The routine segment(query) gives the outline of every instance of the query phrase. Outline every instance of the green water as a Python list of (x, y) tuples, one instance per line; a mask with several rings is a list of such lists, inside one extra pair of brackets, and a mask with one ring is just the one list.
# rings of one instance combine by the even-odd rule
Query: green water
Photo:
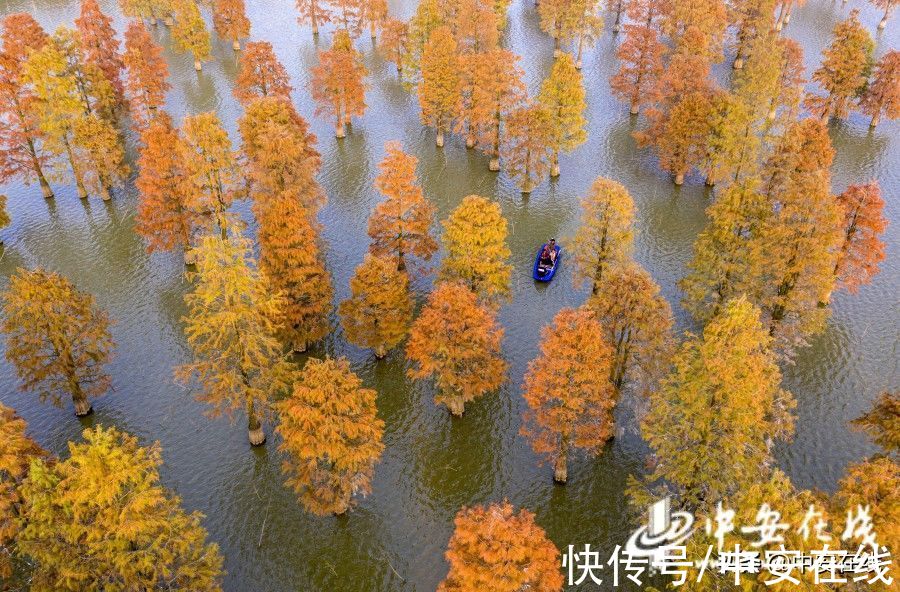
[[(318, 518), (305, 514), (283, 482), (275, 439), (259, 450), (249, 449), (243, 424), (208, 419), (190, 391), (172, 383), (171, 367), (189, 359), (180, 321), (186, 286), (179, 254), (147, 255), (132, 228), (136, 198), (133, 186), (109, 203), (79, 201), (73, 187), (56, 186), (57, 200), (45, 203), (37, 187), (5, 186), (14, 223), (1, 231), (6, 244), (0, 263), (1, 284), (19, 266), (40, 265), (61, 272), (96, 298), (115, 320), (116, 356), (110, 367), (115, 390), (94, 404), (95, 414), (79, 422), (68, 408), (56, 409), (18, 392), (12, 367), (0, 361), (0, 399), (27, 418), (32, 436), (58, 455), (90, 424), (114, 425), (163, 446), (163, 481), (183, 498), (184, 507), (206, 513), (205, 526), (226, 557), (226, 590), (432, 591), (447, 571), (443, 555), (456, 511), (463, 505), (503, 500), (531, 509), (557, 546), (590, 543), (607, 552), (624, 541), (631, 527), (625, 516), (624, 480), (642, 469), (647, 451), (636, 430), (633, 399), (627, 394), (620, 409), (618, 436), (598, 459), (575, 458), (570, 464), (568, 485), (558, 487), (518, 433), (523, 403), (519, 389), (527, 362), (536, 355), (539, 330), (560, 307), (583, 303), (586, 293), (573, 289), (565, 263), (552, 285), (536, 286), (530, 275), (535, 249), (547, 236), (570, 237), (579, 221), (578, 200), (598, 174), (618, 180), (630, 190), (638, 209), (635, 258), (650, 271), (674, 309), (680, 331), (691, 327), (675, 284), (682, 275), (711, 197), (697, 177), (678, 190), (658, 169), (652, 155), (635, 147), (627, 108), (610, 96), (607, 78), (616, 70), (615, 40), (609, 29), (586, 57), (583, 71), (588, 94), (589, 141), (563, 160), (560, 180), (542, 185), (525, 200), (506, 176), (489, 173), (485, 156), (469, 150), (454, 136), (441, 151), (419, 123), (417, 99), (397, 83), (394, 67), (375, 53), (366, 34), (357, 42), (371, 73), (367, 112), (342, 142), (333, 139), (332, 121), (314, 117), (308, 90), (309, 67), (315, 64), (317, 46), (308, 30), (298, 27), (292, 0), (247, 0), (253, 38), (269, 40), (292, 77), (295, 104), (317, 134), (324, 163), (319, 178), (330, 200), (320, 215), (337, 301), (348, 296), (348, 278), (367, 250), (366, 219), (380, 197), (371, 186), (387, 140), (397, 140), (420, 160), (419, 177), (443, 219), (466, 194), (477, 193), (498, 200), (510, 224), (514, 297), (499, 313), (506, 332), (503, 352), (510, 364), (508, 385), (468, 407), (464, 420), (453, 420), (432, 402), (431, 393), (407, 381), (400, 351), (380, 362), (346, 343), (338, 330), (312, 353), (348, 356), (365, 383), (379, 392), (378, 413), (386, 423), (385, 452), (376, 470), (373, 491), (348, 518)], [(866, 437), (849, 431), (845, 422), (861, 413), (884, 388), (898, 388), (898, 248), (900, 244), (900, 125), (887, 122), (871, 133), (866, 120), (857, 115), (831, 129), (837, 154), (833, 171), (834, 191), (874, 178), (880, 181), (888, 205), (887, 256), (881, 275), (857, 295), (837, 294), (827, 330), (785, 370), (785, 383), (799, 401), (796, 439), (777, 450), (778, 461), (799, 486), (832, 490), (847, 464), (874, 452)], [(235, 124), (241, 110), (231, 95), (237, 60), (228, 43), (214, 40), (214, 59), (197, 75), (188, 56), (174, 54), (166, 28), (153, 31), (165, 48), (173, 83), (167, 107), (174, 117), (216, 109), (237, 143)], [(803, 43), (808, 69), (815, 68), (833, 25), (855, 7), (862, 9), (862, 23), (873, 32), (881, 15), (862, 1), (811, 0), (796, 12), (785, 33)], [(504, 44), (520, 55), (533, 93), (552, 65), (552, 41), (540, 32), (532, 0), (520, 0), (511, 6)], [(0, 14), (27, 10), (49, 31), (77, 17), (77, 0), (0, 0)], [(876, 41), (878, 54), (898, 45), (898, 15)], [(120, 32), (126, 24), (113, 0), (100, 1)], [(413, 0), (391, 1), (391, 15), (406, 17), (414, 8)], [(429, 280), (415, 283), (420, 299), (429, 291)], [(326, 48), (332, 30), (324, 29), (318, 45)], [(247, 203), (236, 208), (249, 217)]]

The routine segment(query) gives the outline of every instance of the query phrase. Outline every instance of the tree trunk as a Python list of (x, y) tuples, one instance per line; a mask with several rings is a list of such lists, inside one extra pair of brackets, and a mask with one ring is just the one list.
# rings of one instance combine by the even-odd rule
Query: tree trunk
[(111, 197), (110, 188), (104, 184), (101, 183), (101, 197), (103, 201), (110, 201)]
[(195, 59), (194, 63), (194, 67), (197, 72), (203, 71), (202, 70), (202, 63), (199, 59)]
[(348, 494), (341, 499), (335, 501), (335, 504), (333, 510), (333, 514), (336, 516), (341, 516), (346, 514), (350, 507), (350, 494)]
[(247, 402), (248, 434), (249, 441), (252, 446), (258, 446), (264, 444), (266, 440), (266, 436), (261, 423), (257, 416), (252, 398), (249, 398)]
[(83, 182), (82, 177), (77, 165), (68, 139), (66, 137), (63, 141), (76, 183), (77, 192), (79, 197), (82, 199), (87, 199), (88, 195)]
[(462, 417), (464, 410), (464, 406), (465, 404), (463, 398), (458, 396), (454, 396), (447, 399), (446, 404), (448, 408), (452, 415), (458, 417)]
[(240, 41), (236, 39), (232, 42), (232, 47), (234, 51), (240, 51), (241, 49)]
[(677, 173), (674, 180), (674, 184), (678, 186), (682, 185), (684, 181), (684, 173)]
[(386, 355), (386, 350), (384, 346), (383, 345), (379, 345), (374, 348), (374, 354), (377, 360), (378, 359), (383, 359)]
[(157, 24), (157, 19), (154, 17), (150, 17), (149, 21), (151, 25), (151, 26), (156, 27), (158, 23)]
[(630, 114), (633, 115), (637, 115), (639, 112), (639, 103), (637, 97), (633, 97), (631, 101), (630, 108)]
[(567, 455), (565, 450), (561, 450), (554, 463), (554, 481), (563, 484), (567, 482)]
[(744, 64), (744, 60), (743, 59), (739, 54), (735, 59), (733, 63), (733, 69), (738, 70), (742, 69)]
[(500, 171), (500, 161), (498, 156), (492, 156), (489, 162), (489, 171), (496, 172)]
[(344, 138), (346, 135), (346, 128), (345, 123), (342, 117), (338, 115), (338, 121), (335, 128), (336, 138)]
[(877, 27), (879, 31), (884, 29), (885, 28), (888, 21), (890, 8), (888, 7), (885, 11), (883, 18), (880, 21)]
[(443, 147), (444, 145), (444, 134), (443, 130), (439, 128), (437, 131), (436, 142), (436, 146), (439, 147)]
[(871, 128), (875, 128), (878, 124), (880, 119), (880, 108), (879, 111), (874, 114), (871, 120), (870, 125)]
[(174, 25), (174, 21), (172, 16), (166, 16), (164, 19), (164, 24), (169, 27), (173, 26)]
[(465, 144), (467, 149), (471, 149), (475, 147), (476, 141), (474, 135), (470, 134), (468, 135), (467, 135)]
[(296, 341), (296, 340), (292, 342), (292, 351), (299, 353), (305, 353), (308, 348), (308, 343), (304, 341)]
[(75, 415), (78, 417), (83, 417), (89, 415), (92, 411), (92, 405), (86, 397), (81, 396), (80, 398), (73, 398), (73, 402), (75, 410)]
[(375, 21), (373, 19), (370, 23), (370, 34), (372, 42), (374, 43), (377, 38), (376, 25)]
[(553, 178), (560, 176), (559, 157), (559, 153), (557, 149), (553, 153), (550, 172), (550, 176)]

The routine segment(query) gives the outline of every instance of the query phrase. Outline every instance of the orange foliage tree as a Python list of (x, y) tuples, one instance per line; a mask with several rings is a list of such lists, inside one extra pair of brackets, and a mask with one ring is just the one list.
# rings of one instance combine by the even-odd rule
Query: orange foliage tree
[(876, 127), (883, 112), (891, 120), (897, 119), (900, 115), (900, 85), (896, 84), (900, 76), (900, 51), (890, 50), (877, 63), (873, 77), (860, 100), (860, 107), (863, 113), (871, 117), (870, 127)]
[(506, 121), (504, 140), (505, 166), (511, 177), (517, 180), (523, 194), (529, 194), (552, 171), (551, 160), (556, 154), (553, 149), (556, 138), (554, 122), (549, 108), (540, 103), (529, 103), (516, 109), (509, 114)]
[(44, 198), (53, 198), (53, 192), (44, 173), (44, 168), (50, 163), (50, 155), (42, 147), (43, 134), (32, 106), (36, 99), (34, 91), (24, 80), (24, 67), (31, 52), (41, 49), (48, 41), (49, 37), (32, 17), (25, 13), (13, 13), (3, 18), (2, 47), (0, 54), (0, 182), (5, 182), (14, 177), (21, 177), (27, 182), (38, 179)]
[(884, 217), (884, 202), (877, 180), (870, 183), (850, 186), (836, 198), (843, 212), (843, 236), (835, 269), (838, 285), (845, 288), (852, 293), (856, 293), (861, 285), (868, 284), (879, 271), (879, 264), (885, 257), (885, 245), (880, 235), (885, 231), (889, 221)]
[(374, 42), (377, 37), (377, 32), (384, 24), (388, 17), (388, 5), (387, 0), (361, 0), (361, 16), (363, 24), (368, 23), (371, 38)]
[(503, 333), (490, 310), (478, 303), (476, 295), (462, 284), (442, 282), (435, 288), (411, 329), (406, 349), (407, 358), (412, 364), (407, 373), (413, 379), (432, 379), (437, 390), (435, 403), (446, 405), (453, 415), (462, 416), (466, 403), (498, 388), (504, 383), (507, 365), (501, 356), (500, 349)]
[(234, 50), (240, 51), (240, 39), (249, 36), (251, 25), (250, 20), (246, 17), (245, 0), (213, 0), (213, 22), (215, 30), (219, 36), (231, 41)]
[(407, 256), (414, 256), (428, 261), (437, 249), (437, 244), (431, 233), (435, 208), (424, 196), (416, 181), (416, 167), (418, 160), (403, 151), (399, 142), (388, 142), (385, 147), (387, 154), (379, 165), (380, 173), (375, 180), (375, 187), (387, 198), (375, 206), (368, 223), (368, 234), (372, 241), (369, 249), (372, 254), (382, 257), (396, 257), (398, 270), (407, 269)]
[(580, 224), (571, 245), (575, 267), (575, 280), (579, 283), (585, 281), (590, 282), (594, 294), (598, 293), (606, 269), (626, 262), (632, 248), (633, 236), (634, 203), (626, 188), (619, 183), (599, 176), (594, 182), (589, 193), (582, 201), (582, 215)]
[(109, 329), (111, 323), (106, 313), (96, 307), (93, 297), (79, 291), (64, 277), (42, 269), (28, 270), (20, 269), (10, 277), (8, 290), (3, 295), (3, 318), (0, 328), (6, 337), (6, 358), (14, 367), (21, 381), (20, 388), (26, 392), (35, 392), (42, 401), (48, 399), (55, 405), (61, 405), (63, 394), (71, 396), (77, 417), (91, 413), (90, 399), (104, 394), (110, 388), (111, 380), (104, 368), (111, 356), (114, 345)]
[(316, 148), (316, 137), (309, 132), (308, 124), (296, 111), (290, 102), (278, 96), (268, 96), (256, 99), (246, 105), (244, 114), (239, 120), (238, 125), (242, 141), (242, 150), (248, 164), (251, 195), (256, 202), (264, 201), (275, 195), (291, 195), (314, 217), (328, 198), (315, 178), (320, 166), (320, 156)]
[(404, 63), (407, 61), (407, 55), (409, 51), (409, 32), (407, 22), (392, 18), (387, 18), (382, 25), (382, 37), (380, 46), (385, 58), (390, 62), (395, 63), (398, 75), (402, 80)]
[(610, 378), (616, 389), (621, 389), (627, 379), (645, 388), (652, 386), (666, 370), (669, 361), (673, 322), (671, 307), (660, 293), (660, 289), (651, 276), (636, 263), (630, 262), (609, 269), (597, 292), (590, 297), (588, 305), (599, 320), (606, 340), (613, 348), (613, 359)]
[(227, 237), (228, 230), (233, 221), (228, 209), (235, 198), (242, 196), (244, 181), (228, 135), (214, 111), (185, 117), (182, 128), (183, 138), (177, 147), (190, 185), (190, 200), (187, 206), (200, 216), (206, 230), (210, 231), (218, 225), (223, 240)]
[(115, 31), (111, 24), (111, 19), (102, 12), (96, 0), (82, 0), (80, 16), (74, 20), (77, 29), (83, 58), (87, 63), (95, 65), (103, 74), (112, 86), (114, 90), (117, 104), (121, 104), (124, 99), (124, 89), (122, 79), (124, 65), (119, 51), (120, 47)]
[(287, 71), (275, 56), (271, 43), (264, 41), (251, 41), (246, 44), (245, 50), (239, 61), (239, 70), (235, 83), (233, 94), (241, 103), (245, 104), (258, 97), (273, 96), (279, 97), (289, 100), (292, 89)]
[(469, 96), (468, 120), (467, 125), (470, 133), (474, 132), (478, 144), (490, 157), (489, 168), (493, 171), (500, 171), (500, 150), (502, 125), (506, 117), (525, 97), (524, 72), (517, 64), (519, 57), (510, 51), (498, 48), (472, 57), (472, 87)]
[(861, 96), (865, 90), (872, 67), (874, 43), (869, 33), (858, 20), (858, 10), (853, 9), (847, 19), (835, 25), (833, 32), (834, 39), (829, 47), (824, 50), (822, 64), (813, 74), (812, 79), (826, 91), (826, 96), (811, 94), (806, 97), (804, 104), (813, 113), (824, 119), (832, 117), (845, 118), (849, 112), (851, 101)]
[(486, 507), (477, 506), (460, 510), (454, 521), (455, 529), (448, 546), (446, 557), (450, 567), (448, 575), (438, 586), (438, 592), (475, 592), (485, 590), (493, 592), (518, 592), (526, 589), (532, 592), (561, 592), (563, 588), (563, 576), (559, 570), (559, 552), (541, 527), (535, 523), (533, 514), (523, 509), (518, 512), (507, 502)]
[(445, 251), (439, 276), (441, 280), (458, 281), (464, 284), (484, 301), (493, 305), (508, 297), (511, 290), (510, 286), (511, 266), (508, 262), (510, 251), (507, 244), (508, 226), (499, 204), (477, 195), (470, 195), (465, 198), (442, 224), (444, 229), (442, 240)]
[(329, 114), (336, 119), (336, 137), (341, 138), (346, 135), (346, 126), (353, 116), (362, 116), (366, 110), (365, 95), (366, 88), (365, 79), (368, 74), (359, 54), (353, 46), (352, 41), (347, 31), (342, 29), (335, 32), (331, 49), (319, 53), (319, 65), (312, 68), (311, 91), (312, 96), (317, 105), (316, 114)]
[(142, 144), (139, 160), (139, 172), (136, 183), (139, 193), (135, 230), (146, 242), (148, 252), (159, 250), (167, 251), (179, 246), (184, 249), (186, 261), (190, 261), (189, 254), (193, 233), (199, 224), (198, 213), (189, 207), (192, 197), (192, 189), (178, 151), (172, 148), (180, 144), (181, 140), (178, 130), (174, 128), (168, 114), (162, 112), (141, 134)]
[(20, 529), (20, 509), (24, 502), (20, 490), (21, 485), (27, 476), (32, 460), (45, 456), (46, 452), (32, 439), (25, 432), (27, 423), (11, 409), (0, 403), (0, 577), (8, 582), (14, 572), (15, 552), (15, 539)]
[(676, 185), (682, 185), (686, 174), (701, 163), (707, 152), (707, 141), (709, 134), (709, 121), (712, 109), (711, 97), (705, 92), (693, 92), (679, 99), (667, 113), (662, 116), (656, 131), (648, 134), (637, 134), (639, 144), (643, 146), (652, 145), (657, 151), (660, 168), (672, 174)]
[(283, 440), (278, 449), (288, 456), (283, 463), (283, 472), (288, 475), (288, 484), (297, 494), (304, 507), (313, 514), (345, 514), (355, 502), (354, 496), (369, 494), (375, 465), (383, 452), (384, 422), (377, 417), (376, 391), (362, 387), (362, 382), (351, 369), (348, 360), (309, 359), (294, 385), (291, 395), (276, 404), (280, 420), (277, 430)]
[(654, 28), (642, 25), (624, 24), (624, 40), (619, 47), (616, 54), (621, 64), (616, 74), (610, 78), (610, 85), (614, 94), (621, 99), (629, 102), (631, 114), (637, 114), (643, 104), (651, 100), (651, 92), (655, 87), (663, 71), (662, 58), (665, 47), (658, 39), (658, 33)]
[(200, 390), (196, 398), (211, 405), (213, 415), (245, 409), (250, 445), (262, 445), (266, 439), (262, 421), (274, 400), (289, 389), (294, 367), (284, 358), (281, 345), (273, 335), (275, 330), (273, 319), (277, 318), (282, 302), (281, 298), (272, 292), (267, 281), (252, 266), (250, 242), (234, 232), (228, 239), (209, 234), (201, 239), (196, 248), (196, 272), (188, 275), (194, 282), (193, 290), (184, 297), (189, 312), (183, 319), (187, 341), (193, 352), (193, 360), (174, 369), (175, 378), (182, 383), (198, 382)]
[(613, 436), (614, 424), (612, 410), (616, 402), (616, 390), (610, 380), (613, 359), (611, 346), (604, 338), (603, 329), (590, 309), (583, 307), (579, 309), (564, 308), (554, 317), (552, 325), (545, 327), (541, 334), (540, 356), (529, 364), (523, 386), (523, 396), (529, 408), (524, 415), (521, 433), (529, 439), (535, 452), (544, 456), (554, 467), (554, 480), (564, 484), (567, 479), (567, 460), (576, 449), (583, 449), (594, 455), (599, 454), (604, 444)]
[(310, 214), (292, 194), (287, 193), (275, 196), (263, 202), (255, 202), (254, 211), (259, 223), (260, 269), (276, 292), (282, 294), (283, 302), (276, 316), (277, 334), (283, 343), (287, 344), (295, 351), (304, 353), (310, 344), (326, 336), (330, 331), (329, 315), (331, 311), (333, 294), (330, 275), (324, 265), (324, 255), (319, 244), (315, 223)]
[(332, 14), (324, 0), (296, 0), (295, 4), (299, 14), (298, 21), (301, 26), (310, 25), (313, 35), (317, 37), (319, 30), (319, 25), (330, 23)]
[(125, 33), (125, 50), (123, 58), (127, 71), (125, 90), (129, 102), (132, 118), (139, 128), (147, 127), (160, 108), (164, 105), (166, 94), (171, 87), (167, 79), (169, 72), (167, 64), (162, 54), (162, 49), (152, 38), (141, 21), (135, 21), (130, 23)]
[(488, 51), (495, 48), (499, 41), (499, 33), (498, 18), (492, 2), (485, 0), (460, 0), (456, 8), (456, 12), (450, 25), (456, 37), (461, 52), (470, 54)]
[(460, 96), (459, 58), (457, 51), (457, 44), (449, 27), (443, 26), (434, 30), (425, 46), (421, 61), (421, 81), (418, 92), (422, 123), (436, 129), (436, 145), (441, 148), (444, 144), (444, 134), (450, 128)]
[(405, 338), (412, 320), (413, 302), (409, 289), (409, 280), (406, 273), (397, 269), (392, 260), (367, 254), (362, 264), (357, 267), (350, 281), (351, 296), (339, 305), (341, 323), (348, 340), (357, 346), (374, 349), (375, 358), (382, 358)]

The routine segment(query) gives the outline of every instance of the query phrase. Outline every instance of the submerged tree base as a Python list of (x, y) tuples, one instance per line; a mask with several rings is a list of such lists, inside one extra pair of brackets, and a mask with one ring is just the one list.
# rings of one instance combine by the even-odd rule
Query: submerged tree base
[(93, 409), (91, 403), (86, 399), (72, 401), (74, 402), (75, 414), (78, 417), (84, 417), (92, 413)]
[(266, 435), (261, 425), (257, 428), (248, 430), (248, 436), (251, 446), (258, 446), (264, 444), (266, 440)]

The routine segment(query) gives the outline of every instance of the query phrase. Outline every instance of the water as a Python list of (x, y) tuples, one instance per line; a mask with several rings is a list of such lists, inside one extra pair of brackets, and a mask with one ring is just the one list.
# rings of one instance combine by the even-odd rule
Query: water
[[(557, 486), (518, 433), (523, 403), (519, 390), (526, 363), (536, 355), (540, 329), (560, 307), (581, 304), (587, 295), (573, 288), (566, 264), (550, 286), (535, 286), (530, 275), (535, 249), (547, 236), (570, 237), (578, 224), (578, 200), (598, 174), (620, 181), (632, 192), (638, 210), (635, 258), (652, 273), (675, 312), (680, 331), (691, 327), (676, 289), (711, 197), (696, 177), (677, 190), (647, 151), (637, 150), (630, 134), (635, 125), (625, 106), (610, 96), (607, 81), (616, 68), (615, 39), (608, 30), (586, 57), (583, 71), (588, 92), (589, 140), (572, 155), (562, 156), (562, 177), (523, 198), (510, 179), (487, 172), (487, 160), (452, 137), (441, 152), (419, 122), (417, 99), (397, 84), (394, 66), (375, 54), (366, 33), (358, 43), (370, 71), (369, 110), (341, 143), (333, 139), (332, 121), (315, 117), (307, 86), (317, 47), (309, 31), (297, 25), (292, 1), (248, 0), (253, 38), (269, 40), (292, 76), (294, 103), (318, 136), (323, 163), (320, 179), (330, 199), (320, 216), (337, 300), (348, 296), (348, 279), (368, 248), (364, 223), (380, 197), (371, 186), (387, 140), (396, 140), (420, 159), (419, 174), (425, 191), (443, 219), (466, 194), (476, 193), (497, 199), (509, 221), (514, 283), (514, 298), (500, 313), (510, 380), (503, 389), (468, 406), (463, 420), (453, 420), (433, 404), (430, 391), (411, 384), (403, 375), (404, 361), (397, 351), (381, 362), (346, 344), (338, 331), (312, 354), (347, 355), (367, 385), (379, 390), (378, 411), (386, 423), (385, 452), (376, 470), (372, 492), (348, 518), (317, 518), (306, 514), (283, 484), (274, 438), (262, 449), (250, 450), (242, 422), (209, 419), (189, 391), (173, 383), (171, 368), (189, 359), (180, 321), (186, 287), (178, 254), (147, 255), (132, 228), (136, 197), (132, 187), (107, 205), (95, 199), (82, 204), (72, 188), (56, 183), (56, 202), (44, 202), (37, 187), (5, 186), (14, 223), (1, 232), (6, 243), (0, 264), (1, 284), (17, 267), (41, 265), (60, 272), (94, 296), (115, 320), (116, 357), (109, 367), (115, 390), (94, 403), (95, 414), (84, 420), (18, 392), (12, 367), (0, 361), (0, 399), (27, 419), (31, 435), (57, 455), (89, 425), (114, 425), (163, 446), (163, 481), (180, 495), (186, 508), (203, 512), (210, 539), (219, 544), (226, 558), (225, 590), (432, 591), (448, 569), (443, 557), (456, 511), (463, 505), (503, 500), (531, 509), (557, 546), (589, 543), (609, 552), (630, 530), (623, 493), (625, 477), (642, 469), (645, 453), (627, 397), (619, 412), (620, 434), (598, 460), (574, 459), (566, 487)], [(900, 285), (900, 125), (888, 122), (870, 133), (867, 120), (857, 115), (831, 129), (837, 153), (833, 170), (834, 190), (877, 178), (887, 201), (887, 258), (877, 279), (855, 296), (837, 294), (827, 330), (785, 370), (785, 383), (799, 401), (796, 438), (777, 450), (778, 461), (799, 486), (833, 490), (845, 467), (876, 450), (864, 436), (847, 430), (847, 421), (863, 412), (883, 389), (899, 387), (897, 290)], [(241, 110), (230, 93), (237, 66), (228, 42), (214, 41), (214, 59), (197, 75), (188, 56), (174, 54), (165, 27), (153, 32), (165, 47), (173, 85), (167, 108), (174, 117), (216, 109), (237, 143), (236, 120)], [(863, 24), (873, 32), (881, 15), (861, 0), (847, 3), (814, 0), (797, 9), (786, 33), (804, 44), (807, 68), (814, 69), (834, 23), (859, 7)], [(511, 6), (505, 44), (521, 56), (530, 91), (534, 93), (552, 64), (552, 41), (540, 32), (532, 0), (520, 0)], [(72, 23), (78, 12), (77, 0), (2, 0), (0, 14), (28, 10), (49, 30)], [(898, 45), (898, 15), (877, 40), (878, 54)], [(121, 33), (126, 24), (113, 0), (100, 1)], [(391, 1), (391, 15), (406, 17), (414, 8), (413, 0)], [(427, 279), (416, 282), (420, 300), (430, 287)], [(325, 29), (318, 44), (326, 47), (332, 31)]]

